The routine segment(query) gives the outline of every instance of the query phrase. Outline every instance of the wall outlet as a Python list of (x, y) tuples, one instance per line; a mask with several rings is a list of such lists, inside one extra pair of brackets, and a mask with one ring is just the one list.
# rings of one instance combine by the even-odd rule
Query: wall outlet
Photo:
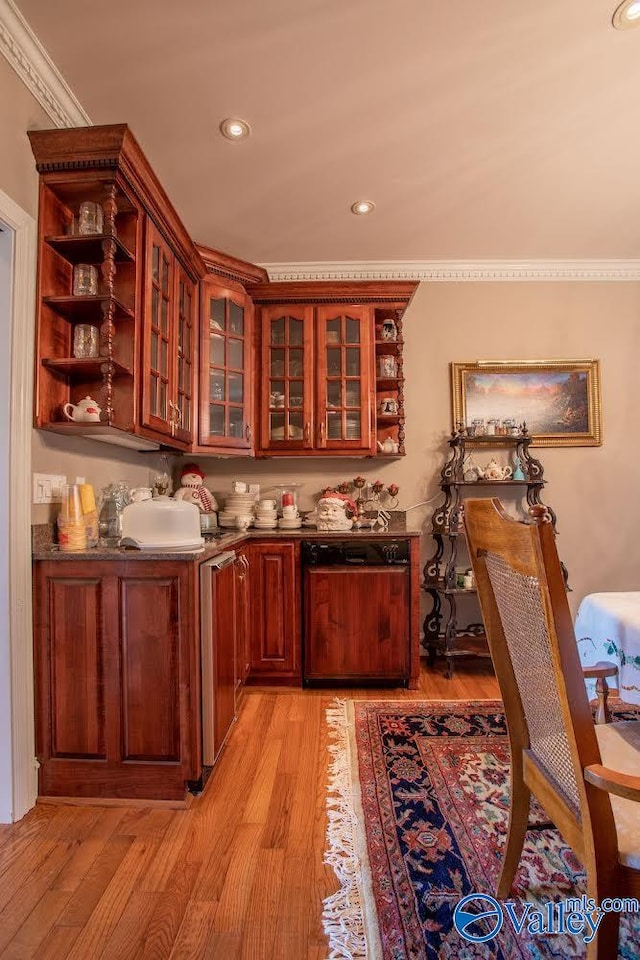
[(33, 503), (38, 504), (61, 502), (63, 488), (67, 481), (66, 475), (53, 475), (33, 473)]

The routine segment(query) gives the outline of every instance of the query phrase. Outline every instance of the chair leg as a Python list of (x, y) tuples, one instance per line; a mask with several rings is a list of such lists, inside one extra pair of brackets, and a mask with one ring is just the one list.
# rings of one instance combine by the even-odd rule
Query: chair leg
[(592, 942), (587, 945), (586, 960), (617, 960), (618, 954), (620, 914), (616, 913), (608, 913), (603, 915), (597, 932)]
[(498, 899), (503, 899), (509, 896), (517, 868), (521, 859), (523, 847), (528, 825), (531, 793), (521, 778), (511, 775), (511, 804), (507, 840), (496, 895)]

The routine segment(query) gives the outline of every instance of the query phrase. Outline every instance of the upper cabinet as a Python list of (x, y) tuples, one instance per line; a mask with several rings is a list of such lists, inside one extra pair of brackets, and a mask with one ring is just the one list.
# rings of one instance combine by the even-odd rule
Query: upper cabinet
[[(205, 272), (205, 265), (127, 125), (121, 124), (72, 129), (31, 131), (29, 135), (40, 177), (36, 403), (35, 426), (66, 433), (85, 435), (143, 449), (165, 445), (188, 451), (193, 441), (198, 298), (196, 285)], [(88, 396), (95, 404), (80, 403)]]
[[(399, 456), (404, 454), (404, 384), (402, 360), (402, 313), (415, 284), (366, 284), (282, 283), (256, 286), (250, 292), (255, 303), (260, 305), (260, 370), (259, 451), (262, 456), (293, 455), (376, 455)], [(380, 359), (393, 356), (393, 363)]]
[(239, 456), (254, 455), (255, 351), (254, 307), (247, 290), (258, 281), (267, 279), (262, 268), (199, 245), (198, 249), (208, 271), (200, 286), (199, 430), (196, 450), (201, 453), (229, 454)]

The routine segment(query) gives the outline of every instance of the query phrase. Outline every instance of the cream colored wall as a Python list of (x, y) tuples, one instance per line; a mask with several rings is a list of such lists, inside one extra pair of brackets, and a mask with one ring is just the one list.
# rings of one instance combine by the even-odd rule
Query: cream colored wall
[(20, 206), (33, 217), (37, 217), (38, 183), (33, 158), (26, 130), (51, 127), (52, 123), (41, 107), (4, 58), (0, 55), (0, 127), (2, 145), (0, 151), (0, 187)]
[[(231, 478), (259, 480), (266, 488), (286, 475), (303, 483), (299, 501), (306, 510), (322, 487), (358, 475), (399, 484), (401, 509), (438, 494), (438, 478), (451, 425), (449, 365), (452, 360), (500, 359), (599, 358), (601, 362), (604, 444), (600, 447), (538, 448), (548, 482), (543, 498), (558, 512), (559, 551), (569, 570), (572, 593), (568, 596), (573, 610), (583, 595), (594, 591), (639, 589), (640, 569), (639, 507), (640, 465), (633, 442), (639, 426), (636, 388), (640, 350), (640, 284), (600, 282), (482, 282), (474, 283), (422, 283), (404, 317), (407, 435), (407, 457), (383, 465), (368, 460), (284, 461), (240, 461), (199, 459), (210, 486), (218, 493), (228, 492)], [(422, 506), (409, 514), (414, 523), (427, 527), (432, 506)], [(425, 531), (422, 555), (427, 556), (432, 542)]]

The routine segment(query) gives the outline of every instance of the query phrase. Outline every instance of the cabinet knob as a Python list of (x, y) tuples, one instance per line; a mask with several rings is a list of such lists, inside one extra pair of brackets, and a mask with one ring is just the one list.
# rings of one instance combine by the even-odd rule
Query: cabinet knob
[(318, 432), (319, 442), (323, 444), (325, 437), (325, 426), (324, 419), (322, 419), (319, 424)]
[(247, 443), (250, 443), (252, 438), (252, 429), (250, 424), (246, 424), (245, 429), (245, 436)]

